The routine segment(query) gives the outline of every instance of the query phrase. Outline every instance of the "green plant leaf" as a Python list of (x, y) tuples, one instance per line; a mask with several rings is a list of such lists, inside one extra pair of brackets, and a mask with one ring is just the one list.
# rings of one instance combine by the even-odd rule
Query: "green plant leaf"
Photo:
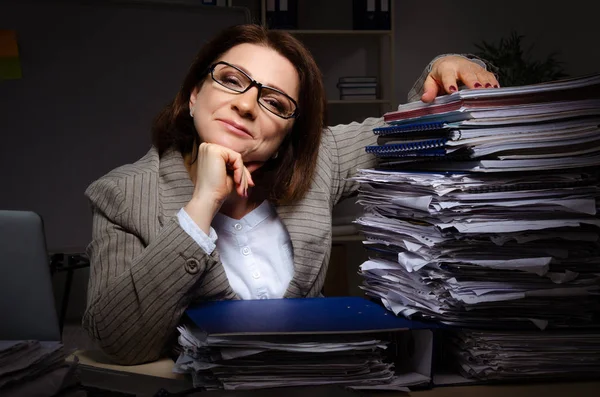
[(474, 44), (478, 51), (474, 54), (489, 62), (498, 68), (498, 75), (499, 81), (502, 86), (513, 86), (533, 84), (560, 79), (568, 76), (564, 69), (564, 63), (557, 59), (558, 53), (553, 51), (542, 61), (530, 59), (535, 45), (530, 45), (527, 49), (523, 50), (523, 40), (525, 36), (519, 34), (515, 31), (511, 31), (507, 37), (501, 37), (497, 43), (491, 43), (486, 41), (482, 41)]

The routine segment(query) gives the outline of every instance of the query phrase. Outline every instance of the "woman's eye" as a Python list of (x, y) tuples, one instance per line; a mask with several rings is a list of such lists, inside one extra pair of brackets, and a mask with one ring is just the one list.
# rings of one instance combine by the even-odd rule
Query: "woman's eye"
[(264, 98), (265, 103), (272, 107), (273, 108), (279, 110), (277, 111), (282, 111), (284, 107), (282, 103), (276, 99), (274, 98)]
[(229, 86), (241, 87), (242, 85), (240, 79), (233, 75), (225, 75), (221, 80), (226, 84)]

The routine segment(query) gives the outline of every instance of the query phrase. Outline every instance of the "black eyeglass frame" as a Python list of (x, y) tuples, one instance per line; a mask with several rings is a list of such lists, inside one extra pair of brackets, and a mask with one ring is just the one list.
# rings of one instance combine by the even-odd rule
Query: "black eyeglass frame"
[[(241, 94), (246, 92), (256, 85), (258, 90), (257, 99), (257, 103), (266, 110), (279, 117), (284, 119), (297, 118), (299, 113), (299, 107), (296, 101), (283, 91), (260, 83), (251, 77), (245, 72), (236, 66), (224, 61), (220, 61), (213, 64), (209, 67), (207, 72), (215, 82), (231, 91)], [(214, 69), (220, 64), (222, 64), (234, 68), (245, 76), (251, 82), (243, 91), (239, 91), (224, 85), (214, 77)], [(276, 113), (260, 102), (261, 93), (263, 87), (279, 93), (283, 95), (291, 101), (295, 107), (295, 108), (291, 115), (286, 116)]]

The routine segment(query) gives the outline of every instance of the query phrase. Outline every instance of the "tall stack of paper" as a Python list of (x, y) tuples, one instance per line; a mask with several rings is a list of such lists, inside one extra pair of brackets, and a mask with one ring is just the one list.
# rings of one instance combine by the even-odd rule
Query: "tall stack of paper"
[(487, 380), (520, 379), (532, 377), (543, 378), (597, 378), (600, 368), (600, 336), (596, 330), (578, 331), (515, 332), (497, 331), (460, 330), (448, 332), (447, 339), (453, 359), (461, 374), (467, 377)]
[[(379, 137), (378, 145), (365, 148), (380, 158), (380, 168), (373, 170), (360, 170), (355, 178), (361, 184), (358, 202), (364, 207), (364, 215), (356, 221), (366, 237), (365, 244), (372, 258), (361, 266), (366, 294), (380, 299), (395, 314), (415, 318), (436, 320), (448, 325), (480, 330), (457, 333), (450, 346), (463, 374), (482, 379), (509, 378), (539, 375), (600, 372), (600, 338), (578, 330), (600, 327), (600, 220), (598, 213), (600, 189), (600, 75), (588, 77), (523, 87), (463, 91), (439, 98), (430, 105), (419, 103), (400, 106), (399, 110), (384, 115), (389, 125), (374, 131)], [(532, 342), (543, 339), (576, 341), (566, 348), (575, 358), (580, 350), (587, 350), (597, 361), (556, 363), (557, 351)], [(551, 362), (556, 366), (512, 367), (525, 350), (532, 361)], [(538, 329), (537, 333), (524, 335), (516, 329)], [(490, 340), (497, 342), (494, 349), (490, 348)]]
[[(187, 310), (189, 325), (181, 327), (179, 341), (182, 351), (176, 363), (176, 371), (191, 374), (195, 386), (210, 389), (250, 389), (292, 386), (338, 385), (356, 388), (404, 390), (407, 386), (429, 384), (432, 346), (431, 331), (420, 324), (395, 317), (379, 305), (358, 297), (341, 298), (315, 298), (210, 302)], [(408, 355), (405, 351), (414, 350), (415, 339), (422, 347), (418, 361), (414, 366), (416, 354)]]

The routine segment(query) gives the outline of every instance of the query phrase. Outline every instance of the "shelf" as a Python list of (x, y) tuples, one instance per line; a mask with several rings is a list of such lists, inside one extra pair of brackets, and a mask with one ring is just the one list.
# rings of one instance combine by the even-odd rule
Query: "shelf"
[[(296, 0), (294, 7), (298, 7), (291, 13), (271, 14), (267, 17), (267, 5), (271, 3), (266, 0), (261, 0), (259, 10), (261, 23), (266, 26), (270, 22), (277, 26), (270, 29), (293, 35), (308, 47), (323, 74), (323, 84), (331, 99), (327, 99), (328, 119), (331, 125), (344, 124), (369, 117), (378, 117), (387, 112), (395, 110), (398, 102), (395, 98), (395, 88), (394, 45), (396, 32), (394, 21), (394, 0), (389, 1), (389, 25), (356, 25), (353, 2), (346, 0)], [(378, 99), (339, 99), (338, 90), (339, 78), (344, 76), (377, 76)], [(355, 29), (355, 27), (372, 27), (377, 29)], [(275, 2), (275, 8), (269, 9), (276, 12), (278, 2)]]
[(388, 104), (392, 102), (390, 100), (382, 99), (376, 99), (374, 100), (328, 100), (327, 103), (330, 104)]
[(380, 36), (391, 35), (393, 31), (389, 30), (322, 30), (290, 29), (274, 29), (298, 35), (358, 35), (373, 36), (377, 35)]

